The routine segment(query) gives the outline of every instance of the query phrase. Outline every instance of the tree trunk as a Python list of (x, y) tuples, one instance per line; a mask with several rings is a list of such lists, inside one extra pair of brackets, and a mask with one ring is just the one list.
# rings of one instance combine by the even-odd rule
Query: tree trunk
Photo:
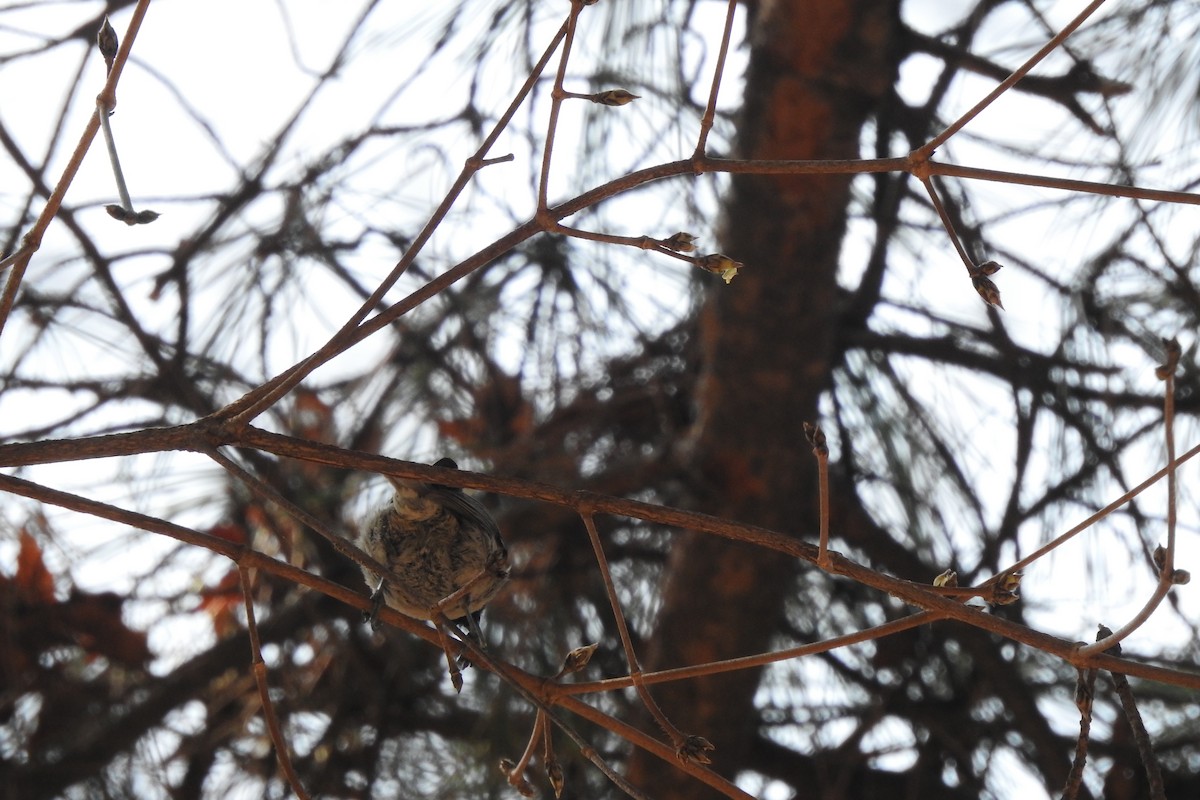
[[(801, 425), (816, 418), (818, 397), (830, 385), (830, 356), (838, 322), (837, 270), (851, 183), (847, 176), (749, 176), (736, 178), (727, 206), (724, 252), (747, 265), (730, 286), (715, 286), (702, 310), (696, 344), (702, 349), (704, 372), (698, 395), (699, 418), (685, 457), (704, 478), (701, 510), (799, 535), (811, 536), (818, 526), (815, 464)], [(751, 6), (750, 55), (737, 155), (754, 159), (839, 159), (859, 156), (860, 128), (894, 81), (898, 5), (874, 0), (765, 0)], [(663, 668), (752, 654), (769, 648), (798, 567), (775, 554), (688, 532), (679, 538), (668, 563), (657, 630), (646, 652), (647, 668)], [(758, 731), (753, 700), (761, 672), (743, 671), (727, 675), (654, 687), (665, 713), (685, 732), (702, 735), (716, 744), (713, 768), (732, 779), (740, 768)], [(636, 753), (629, 769), (634, 783), (656, 798), (708, 797), (700, 787), (650, 755)]]

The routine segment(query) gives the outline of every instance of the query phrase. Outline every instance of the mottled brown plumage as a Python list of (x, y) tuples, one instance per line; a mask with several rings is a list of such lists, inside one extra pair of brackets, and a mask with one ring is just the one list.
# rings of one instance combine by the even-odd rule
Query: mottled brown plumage
[[(508, 554), (495, 521), (476, 499), (453, 487), (392, 478), (396, 490), (391, 500), (370, 519), (360, 533), (358, 546), (390, 570), (386, 578), (364, 567), (364, 575), (377, 601), (416, 619), (433, 619), (437, 610), (455, 622), (465, 622), (478, 639), (477, 619), (481, 611), (501, 589), (510, 572)], [(444, 457), (433, 466), (456, 469), (455, 461)], [(444, 602), (463, 589), (458, 598)]]

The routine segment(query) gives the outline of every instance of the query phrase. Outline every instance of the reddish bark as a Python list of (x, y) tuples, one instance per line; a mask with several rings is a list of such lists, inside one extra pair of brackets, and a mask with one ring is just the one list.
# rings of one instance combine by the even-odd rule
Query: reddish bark
[[(714, 288), (699, 321), (705, 370), (698, 395), (700, 414), (687, 458), (704, 475), (703, 511), (809, 536), (817, 527), (815, 464), (802, 430), (803, 421), (815, 419), (819, 394), (829, 385), (831, 348), (838, 324), (837, 267), (849, 196), (849, 180), (843, 176), (739, 177), (727, 205), (724, 251), (747, 266), (731, 285)], [(750, 33), (751, 52), (743, 114), (739, 124), (739, 157), (766, 159), (852, 158), (859, 155), (860, 129), (894, 79), (895, 4), (861, 0), (780, 0), (757, 4)], [(662, 589), (663, 606), (646, 661), (655, 668), (691, 664), (759, 652), (769, 647), (797, 566), (776, 555), (693, 534), (684, 534), (673, 549)], [(761, 673), (739, 673), (655, 688), (663, 709), (684, 731), (705, 736), (717, 744), (713, 768), (731, 778), (745, 762), (758, 720), (752, 701)], [(630, 764), (633, 782), (656, 798), (709, 796), (660, 761), (638, 753)]]

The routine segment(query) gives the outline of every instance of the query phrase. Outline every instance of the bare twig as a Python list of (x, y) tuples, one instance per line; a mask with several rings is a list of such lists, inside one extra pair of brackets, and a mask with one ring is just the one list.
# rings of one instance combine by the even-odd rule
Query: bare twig
[(1194, 205), (1200, 204), (1200, 193), (1156, 189), (1113, 183), (1105, 183), (1012, 172), (953, 164), (931, 160), (927, 162), (930, 174), (998, 182), (1002, 183), (1056, 189), (1064, 191), (1103, 196), (1150, 200), (1159, 202)]
[[(397, 304), (391, 316), (378, 315), (373, 326), (361, 324), (413, 263), (476, 172), (488, 164), (508, 158), (488, 159), (487, 155), (537, 82), (566, 33), (567, 26), (565, 22), (548, 45), (528, 77), (475, 153), (467, 159), (461, 172), (437, 208), (389, 274), (329, 341), (310, 356), (221, 410), (219, 416), (243, 424), (250, 421), (297, 385), (310, 373), (371, 333), (389, 324), (408, 310), (408, 306)], [(431, 296), (480, 265), (474, 264), (449, 278), (431, 282), (427, 288)], [(480, 254), (483, 263), (505, 252), (507, 248), (493, 250), (486, 247)], [(414, 293), (410, 298), (413, 308), (426, 298), (422, 293)], [(530, 224), (523, 238), (527, 238), (540, 228)], [(511, 246), (524, 239), (517, 237)]]
[(1160, 568), (1160, 572), (1167, 576), (1174, 574), (1177, 508), (1177, 499), (1174, 428), (1175, 408), (1175, 379), (1182, 348), (1176, 338), (1170, 338), (1163, 341), (1166, 354), (1165, 363), (1159, 367), (1157, 374), (1164, 382), (1164, 434), (1167, 458), (1167, 543)]
[(524, 775), (538, 744), (545, 745), (545, 738), (547, 727), (545, 712), (539, 708), (536, 713), (534, 725), (526, 747), (520, 759), (514, 763), (507, 759), (501, 761), (502, 770), (506, 775), (509, 784), (515, 788), (524, 796), (529, 797), (535, 793)]
[(262, 658), (258, 632), (253, 605), (252, 586), (250, 572), (245, 566), (239, 565), (238, 569), (247, 617), (247, 622), (252, 658), (252, 666), (260, 697), (263, 714), (277, 758), (292, 791), (302, 800), (308, 800), (309, 797), (292, 765), (287, 744), (280, 728), (269, 693), (266, 665)]
[(1075, 702), (1080, 712), (1080, 728), (1072, 764), (1062, 795), (1063, 800), (1075, 800), (1082, 785), (1082, 780), (1090, 737), (1095, 682), (1097, 673), (1096, 669), (1082, 669), (1077, 671), (1077, 680), (1075, 694)]
[(1108, 631), (1107, 635), (1093, 644), (1083, 648), (1084, 652), (1104, 650), (1114, 647), (1119, 648), (1119, 643), (1146, 622), (1174, 585), (1186, 582), (1187, 573), (1182, 571), (1177, 574), (1174, 565), (1176, 513), (1176, 469), (1173, 425), (1174, 419), (1174, 409), (1175, 373), (1181, 353), (1178, 342), (1172, 339), (1164, 341), (1167, 358), (1165, 363), (1158, 368), (1158, 376), (1165, 382), (1164, 417), (1164, 427), (1168, 464), (1166, 468), (1167, 490), (1167, 547), (1155, 556), (1158, 580), (1154, 593), (1138, 613), (1115, 633), (1102, 626), (1102, 630)]
[(927, 159), (937, 149), (1016, 83), (1053, 51), (1101, 6), (1106, 0), (1094, 0), (1088, 6), (1006, 79), (995, 86), (989, 94), (918, 150), (922, 158)]
[[(1127, 677), (1118, 671), (1110, 670), (1110, 675), (1116, 692), (1119, 698), (1139, 753), (1140, 760), (1146, 773), (1150, 795), (1153, 800), (1165, 800), (1165, 791), (1160, 767), (1149, 736), (1139, 711)], [(1098, 641), (1107, 641), (1113, 638), (1113, 632), (1101, 624), (1097, 636)], [(1114, 648), (1115, 654), (1120, 654), (1120, 644), (1115, 644)]]
[[(1169, 465), (1158, 471), (1079, 523), (1028, 555), (1020, 559), (1009, 567), (1008, 572), (1023, 569), (1059, 547), (1067, 541), (1093, 525), (1127, 503), (1164, 478), (1172, 468), (1176, 468), (1200, 453), (1200, 444), (1183, 453), (1178, 459), (1173, 459)], [(999, 579), (1004, 572), (985, 582), (991, 583)]]
[(103, 105), (98, 101), (97, 111), (114, 175), (123, 210), (130, 215), (134, 215), (135, 213), (123, 172), (121, 168), (109, 117), (112, 109)]
[(828, 465), (829, 451), (826, 437), (820, 427), (806, 422), (803, 427), (817, 461), (819, 489), (819, 539), (817, 565), (824, 569), (829, 567), (828, 551), (829, 533), (829, 486)]
[(571, 8), (567, 19), (564, 24), (566, 32), (551, 95), (551, 99), (545, 139), (543, 147), (543, 156), (538, 184), (538, 196), (537, 207), (539, 215), (548, 208), (547, 195), (554, 141), (562, 102), (569, 97), (563, 86), (570, 54), (573, 44), (578, 17), (584, 6), (583, 0), (571, 0)]
[[(45, 232), (60, 209), (64, 198), (79, 169), (100, 125), (100, 112), (98, 107), (96, 112), (91, 116), (77, 144), (45, 206), (32, 227), (23, 237), (21, 246), (10, 263), (12, 268), (0, 298), (0, 335), (2, 333), (15, 301), (17, 293), (31, 258), (39, 248)], [(115, 108), (115, 89), (151, 0), (138, 0), (119, 50), (108, 72), (107, 82), (96, 102)]]
[(697, 735), (684, 733), (671, 723), (651, 695), (642, 679), (642, 671), (624, 617), (592, 513), (585, 510), (580, 513), (589, 536), (629, 666), (633, 685), (643, 703), (661, 729), (670, 739), (679, 760), (685, 762), (711, 763), (707, 753), (714, 749), (712, 744), (705, 738)]
[(729, 49), (734, 18), (737, 4), (737, 0), (728, 0), (722, 39), (719, 47), (708, 99), (701, 121), (696, 147), (694, 153), (694, 159), (702, 159), (706, 154), (706, 146), (709, 133), (714, 123), (719, 90), (725, 69), (725, 63)]
[[(761, 667), (774, 663), (838, 649), (867, 641), (872, 641), (942, 619), (940, 615), (927, 611), (921, 611), (893, 621), (852, 633), (777, 651), (683, 667), (642, 673), (641, 680), (645, 685), (650, 685)], [(566, 696), (623, 689), (634, 685), (633, 677), (627, 676), (596, 681), (556, 685), (553, 692), (557, 696)]]

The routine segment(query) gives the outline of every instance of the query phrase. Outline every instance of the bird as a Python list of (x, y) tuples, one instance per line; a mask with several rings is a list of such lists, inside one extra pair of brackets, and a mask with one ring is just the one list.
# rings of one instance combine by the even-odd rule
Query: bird
[[(444, 617), (465, 630), (482, 647), (484, 642), (478, 625), (483, 608), (500, 592), (510, 574), (510, 560), (497, 523), (478, 500), (456, 487), (389, 477), (395, 491), (390, 500), (377, 510), (360, 530), (357, 545), (388, 570), (388, 575), (379, 575), (373, 568), (361, 567), (375, 606), (368, 618), (374, 628), (379, 608), (384, 604), (408, 616), (433, 622), (443, 637), (455, 689), (462, 689), (458, 663), (467, 664), (466, 659), (457, 659), (450, 653), (449, 640), (439, 621)], [(457, 470), (456, 461), (443, 457), (432, 466)]]

